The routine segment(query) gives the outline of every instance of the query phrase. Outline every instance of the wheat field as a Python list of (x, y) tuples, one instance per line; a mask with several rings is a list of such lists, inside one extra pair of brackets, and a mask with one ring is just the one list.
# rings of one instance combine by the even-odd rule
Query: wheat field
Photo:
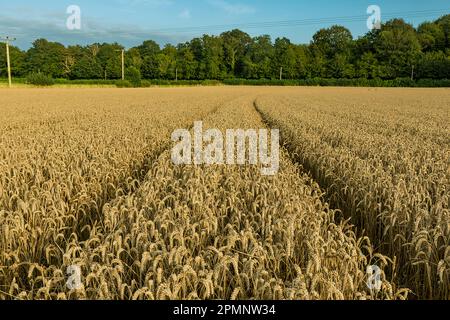
[[(261, 87), (196, 87), (192, 88), (115, 89), (0, 89), (0, 299), (58, 299), (173, 300), (218, 299), (265, 300), (450, 299), (450, 91), (446, 89), (388, 89)], [(278, 128), (281, 135), (280, 169), (276, 176), (262, 176), (258, 165), (174, 165), (171, 160), (171, 133), (178, 128), (190, 128), (200, 119), (206, 127), (220, 130)], [(377, 290), (369, 289), (367, 268), (375, 265), (381, 269), (381, 287)], [(75, 265), (81, 269), (81, 288), (67, 287), (67, 269)]]

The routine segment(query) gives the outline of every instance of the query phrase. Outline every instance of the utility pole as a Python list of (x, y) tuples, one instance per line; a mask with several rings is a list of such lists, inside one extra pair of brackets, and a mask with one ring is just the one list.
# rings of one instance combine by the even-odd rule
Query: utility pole
[(283, 71), (283, 67), (281, 67), (280, 70), (280, 82), (282, 79)]
[(122, 80), (125, 80), (125, 51), (126, 50), (123, 49), (119, 50), (114, 50), (118, 52), (120, 51), (121, 53), (121, 62), (122, 76)]
[(178, 68), (176, 68), (176, 77), (175, 81), (178, 81)]
[(122, 80), (125, 80), (125, 61), (124, 56), (125, 52), (123, 48), (121, 53), (122, 63)]
[(11, 68), (10, 57), (9, 47), (9, 43), (16, 40), (16, 38), (11, 38), (8, 36), (4, 38), (0, 38), (0, 40), (5, 42), (6, 44), (6, 50), (7, 62), (8, 78), (9, 88), (13, 87), (12, 86)]

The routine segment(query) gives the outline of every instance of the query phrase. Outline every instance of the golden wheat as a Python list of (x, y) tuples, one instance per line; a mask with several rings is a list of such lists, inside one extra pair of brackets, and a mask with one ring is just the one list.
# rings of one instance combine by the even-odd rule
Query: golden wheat
[[(19, 90), (2, 92), (0, 161), (0, 299), (407, 299), (410, 287), (423, 297), (448, 295), (448, 175), (447, 138), (440, 136), (449, 130), (440, 118), (449, 110), (444, 107), (422, 112), (414, 106), (400, 112), (385, 108), (392, 118), (380, 117), (374, 109), (361, 109), (358, 104), (369, 103), (365, 93), (346, 105), (338, 95), (319, 96), (315, 90), (280, 88), (186, 88), (182, 89), (120, 90)], [(273, 177), (261, 176), (259, 166), (174, 166), (171, 161), (170, 136), (174, 129), (191, 127), (194, 121), (203, 120), (205, 128), (266, 128), (254, 105), (254, 100), (266, 119), (277, 124), (288, 144), (282, 149), (279, 174)], [(382, 288), (377, 292), (368, 289), (366, 269), (373, 264), (382, 268)], [(82, 288), (67, 289), (67, 268), (72, 265), (81, 267)], [(435, 263), (437, 268), (425, 273), (429, 279), (423, 292), (412, 285)], [(422, 140), (406, 145), (411, 134)], [(339, 103), (342, 109), (327, 108), (328, 103)], [(422, 124), (414, 118), (418, 113), (427, 121)], [(308, 168), (317, 181), (305, 173), (301, 164)], [(390, 133), (396, 137), (391, 143), (383, 137)], [(343, 214), (353, 218), (350, 222), (342, 219)], [(318, 183), (328, 189), (326, 196)], [(418, 231), (411, 236), (405, 231)]]
[(450, 94), (448, 90), (438, 90), (338, 89), (321, 89), (321, 98), (317, 96), (318, 90), (313, 89), (287, 95), (267, 95), (259, 99), (256, 104), (268, 122), (280, 128), (295, 159), (311, 172), (316, 180), (327, 190), (329, 200), (335, 208), (339, 208), (386, 254), (397, 258), (399, 283), (412, 289), (415, 295), (420, 298), (450, 299), (450, 258), (448, 251), (450, 240), (450, 120), (449, 112)]

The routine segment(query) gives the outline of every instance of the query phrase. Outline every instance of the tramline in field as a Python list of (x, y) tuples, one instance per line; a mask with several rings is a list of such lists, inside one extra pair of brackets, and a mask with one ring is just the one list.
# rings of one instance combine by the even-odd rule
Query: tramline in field
[[(3, 105), (0, 120), (0, 299), (363, 299), (450, 298), (450, 162), (450, 93), (444, 89), (363, 89), (247, 87), (213, 87), (165, 89), (83, 89), (15, 90), (2, 92)], [(279, 172), (272, 176), (261, 175), (261, 165), (247, 158), (244, 165), (211, 164), (174, 164), (172, 160), (173, 133), (182, 128), (192, 128), (201, 121), (204, 131), (211, 129), (225, 137), (227, 130), (280, 130)], [(379, 286), (370, 286), (368, 270), (379, 270)], [(68, 283), (68, 269), (72, 276), (79, 275), (78, 281)]]

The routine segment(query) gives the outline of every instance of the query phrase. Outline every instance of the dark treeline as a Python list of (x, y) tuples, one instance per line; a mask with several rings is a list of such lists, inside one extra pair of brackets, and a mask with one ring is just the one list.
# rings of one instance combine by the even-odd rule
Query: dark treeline
[[(127, 72), (138, 73), (145, 79), (175, 79), (177, 74), (179, 80), (226, 79), (238, 78), (247, 79), (279, 79), (281, 67), (283, 79), (334, 78), (392, 79), (409, 77), (413, 74), (415, 79), (450, 79), (450, 14), (432, 22), (425, 22), (416, 29), (401, 19), (395, 19), (383, 24), (381, 29), (372, 31), (357, 39), (353, 39), (351, 32), (343, 26), (335, 26), (317, 31), (309, 45), (297, 45), (285, 38), (278, 38), (274, 41), (266, 35), (253, 38), (238, 29), (223, 33), (219, 36), (204, 36), (176, 46), (167, 45), (162, 49), (156, 42), (149, 40), (126, 51), (125, 60)], [(24, 77), (31, 73), (41, 72), (54, 78), (79, 79), (119, 79), (121, 75), (121, 62), (120, 51), (123, 47), (119, 44), (98, 43), (86, 46), (79, 45), (66, 47), (59, 43), (38, 39), (28, 51), (22, 51), (16, 47), (11, 47), (12, 72), (15, 77)], [(0, 77), (6, 77), (5, 49), (0, 52)]]

